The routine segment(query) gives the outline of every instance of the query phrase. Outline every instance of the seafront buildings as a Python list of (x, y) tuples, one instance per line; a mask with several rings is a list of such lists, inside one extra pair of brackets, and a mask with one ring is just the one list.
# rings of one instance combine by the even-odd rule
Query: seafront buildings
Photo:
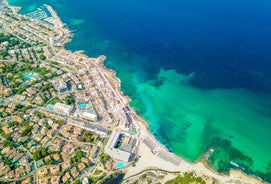
[[(106, 175), (110, 171), (115, 168), (117, 163), (122, 161), (124, 166), (130, 164), (134, 157), (137, 139), (133, 134), (124, 139), (122, 145), (117, 151), (125, 154), (117, 155), (112, 152), (105, 153), (108, 149), (104, 150), (104, 146), (109, 147), (104, 140), (119, 141), (120, 135), (132, 130), (133, 126), (127, 126), (127, 113), (123, 110), (125, 106), (116, 92), (111, 85), (117, 81), (107, 78), (103, 72), (100, 64), (105, 59), (104, 55), (98, 58), (90, 58), (78, 52), (74, 53), (63, 49), (63, 45), (69, 41), (70, 31), (63, 27), (64, 25), (50, 6), (45, 5), (51, 15), (40, 9), (26, 15), (17, 14), (12, 7), (1, 3), (0, 30), (0, 68), (1, 72), (0, 79), (0, 108), (1, 124), (0, 129), (1, 133), (0, 142), (1, 161), (0, 170), (0, 181), (16, 181), (40, 183), (67, 183), (80, 179), (86, 183), (94, 171), (99, 170)], [(115, 134), (119, 135), (118, 139), (113, 138)], [(115, 132), (110, 136), (111, 131)], [(118, 169), (122, 168), (118, 164)], [(114, 130), (118, 127), (118, 131)]]
[(137, 143), (137, 140), (130, 137), (131, 136), (126, 136), (122, 134), (119, 132), (114, 131), (111, 135), (105, 147), (105, 153), (106, 153), (113, 158), (121, 161), (128, 162), (132, 160), (135, 153), (133, 153), (133, 149), (134, 149)]

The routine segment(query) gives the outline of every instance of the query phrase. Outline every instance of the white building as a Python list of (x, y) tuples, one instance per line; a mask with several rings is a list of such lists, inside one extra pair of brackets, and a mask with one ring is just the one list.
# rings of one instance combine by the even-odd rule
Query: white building
[(86, 177), (84, 177), (82, 181), (82, 184), (89, 184), (88, 178)]
[(71, 106), (61, 103), (60, 104), (59, 102), (55, 104), (54, 107), (54, 111), (59, 113), (66, 114), (70, 114), (74, 108), (75, 107)]
[(120, 133), (115, 131), (114, 131), (110, 137), (109, 140), (106, 145), (104, 151), (105, 149), (105, 153), (106, 153), (113, 158), (121, 161), (128, 162), (130, 162), (129, 161), (131, 157), (131, 153), (115, 148), (115, 147), (118, 142), (120, 138)]
[(83, 112), (82, 117), (89, 120), (94, 121), (98, 120), (97, 119), (97, 115), (92, 113), (87, 112)]
[(53, 125), (53, 121), (49, 119), (47, 123), (51, 126)]

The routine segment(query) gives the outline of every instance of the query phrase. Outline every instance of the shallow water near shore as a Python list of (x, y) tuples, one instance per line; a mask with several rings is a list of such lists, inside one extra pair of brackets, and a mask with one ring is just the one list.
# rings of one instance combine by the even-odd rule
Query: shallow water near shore
[(271, 168), (267, 166), (271, 161), (269, 150), (271, 146), (271, 57), (269, 53), (271, 48), (271, 21), (270, 16), (271, 6), (268, 0), (257, 2), (250, 0), (224, 0), (219, 2), (212, 0), (202, 2), (198, 0), (186, 1), (176, 1), (167, 2), (150, 0), (137, 2), (123, 1), (108, 2), (104, 0), (77, 1), (67, 0), (38, 0), (34, 1), (20, 0), (8, 0), (11, 4), (23, 6), (22, 13), (26, 13), (45, 3), (53, 6), (60, 16), (71, 30), (76, 30), (73, 41), (67, 45), (67, 49), (76, 50), (85, 50), (89, 56), (98, 56), (104, 53), (107, 57), (106, 66), (117, 71), (117, 75), (121, 80), (122, 89), (126, 95), (132, 98), (131, 106), (149, 123), (151, 132), (155, 135), (158, 140), (178, 155), (190, 161), (197, 161), (211, 146), (216, 150), (211, 155), (209, 161), (213, 168), (220, 171), (226, 171), (230, 168), (237, 168), (236, 164), (246, 172), (257, 175), (271, 182)]

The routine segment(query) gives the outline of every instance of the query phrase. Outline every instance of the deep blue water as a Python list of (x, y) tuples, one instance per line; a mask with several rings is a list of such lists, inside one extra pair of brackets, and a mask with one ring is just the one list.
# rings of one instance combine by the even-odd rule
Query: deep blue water
[[(254, 90), (270, 90), (271, 83), (270, 79), (271, 59), (270, 51), (271, 31), (270, 1), (266, 0), (261, 1), (243, 0), (223, 0), (217, 1), (211, 0), (203, 1), (199, 0), (185, 1), (137, 1), (134, 2), (118, 0), (108, 4), (107, 1), (79, 1), (73, 2), (75, 6), (83, 7), (87, 9), (80, 9), (80, 14), (73, 12), (74, 15), (92, 22), (93, 26), (97, 26), (104, 35), (104, 39), (109, 39), (125, 46), (125, 50), (131, 51), (147, 58), (148, 62), (145, 64), (152, 67), (151, 71), (155, 72), (162, 67), (166, 69), (175, 69), (179, 72), (195, 72), (197, 76), (193, 79), (192, 84), (201, 88), (237, 88), (242, 87)], [(104, 50), (100, 50), (97, 48), (91, 52), (102, 54)], [(104, 51), (110, 56), (110, 47)], [(90, 37), (92, 32), (90, 29), (89, 33)], [(152, 73), (147, 77), (153, 77)]]
[[(271, 90), (271, 75), (269, 71), (271, 67), (270, 43), (271, 39), (271, 17), (270, 12), (271, 8), (271, 4), (269, 0), (254, 1), (255, 0), (194, 0), (186, 1), (182, 0), (164, 1), (160, 0), (156, 1), (152, 0), (129, 1), (117, 0), (109, 3), (105, 0), (91, 0), (87, 1), (83, 0), (76, 1), (68, 0), (51, 1), (45, 3), (55, 4), (57, 9), (61, 9), (60, 14), (70, 27), (78, 30), (79, 34), (76, 35), (75, 39), (79, 44), (72, 43), (68, 48), (75, 49), (84, 49), (90, 54), (94, 55), (105, 54), (109, 56), (115, 54), (111, 52), (124, 51), (119, 48), (101, 48), (93, 46), (89, 46), (90, 41), (103, 41), (108, 40), (116, 42), (125, 47), (125, 52), (129, 51), (145, 57), (149, 62), (145, 65), (150, 65), (154, 71), (147, 77), (152, 77), (155, 72), (162, 67), (166, 69), (175, 69), (179, 72), (196, 72), (196, 77), (192, 80), (192, 84), (200, 88), (235, 88), (242, 87), (254, 90)], [(83, 19), (85, 23), (78, 25), (69, 25), (69, 19), (72, 17), (78, 19)], [(44, 3), (46, 1), (38, 0), (35, 5)], [(88, 41), (85, 36), (89, 35)], [(29, 4), (33, 4), (30, 0)]]

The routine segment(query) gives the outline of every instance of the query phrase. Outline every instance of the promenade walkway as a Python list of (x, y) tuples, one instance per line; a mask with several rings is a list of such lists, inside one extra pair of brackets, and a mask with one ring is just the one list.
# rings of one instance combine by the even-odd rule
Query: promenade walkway
[(159, 146), (157, 146), (155, 142), (154, 142), (149, 138), (147, 137), (143, 139), (143, 143), (146, 144), (147, 147), (151, 150), (152, 150), (152, 152), (162, 159), (171, 163), (175, 165), (175, 166), (179, 166), (181, 162), (176, 158), (173, 157), (166, 152), (160, 149)]

